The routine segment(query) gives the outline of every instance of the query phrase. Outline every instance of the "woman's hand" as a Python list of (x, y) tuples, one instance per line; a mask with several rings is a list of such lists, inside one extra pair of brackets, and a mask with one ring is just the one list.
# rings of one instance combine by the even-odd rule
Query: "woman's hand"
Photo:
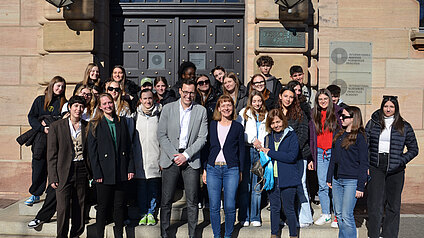
[(356, 192), (355, 197), (358, 198), (362, 198), (364, 193), (365, 192), (363, 192), (356, 190)]
[(134, 175), (134, 173), (128, 173), (128, 180), (129, 180), (133, 179)]
[(52, 188), (57, 189), (58, 187), (58, 183), (52, 183), (51, 186)]
[(314, 165), (313, 161), (310, 161), (308, 164), (308, 170), (314, 170)]
[(49, 127), (44, 127), (44, 133), (47, 134), (48, 134)]
[(206, 170), (204, 170), (202, 176), (202, 180), (204, 184), (207, 184), (206, 177), (207, 177), (206, 174), (207, 174)]
[(254, 148), (259, 149), (262, 147), (261, 142), (257, 139), (255, 139), (253, 143)]
[(268, 153), (270, 149), (268, 148), (262, 148), (264, 147), (260, 148), (260, 151), (264, 152), (266, 155)]
[(103, 178), (100, 178), (95, 180), (97, 184), (98, 183), (103, 183)]
[(332, 183), (328, 183), (327, 181), (327, 186), (332, 189)]

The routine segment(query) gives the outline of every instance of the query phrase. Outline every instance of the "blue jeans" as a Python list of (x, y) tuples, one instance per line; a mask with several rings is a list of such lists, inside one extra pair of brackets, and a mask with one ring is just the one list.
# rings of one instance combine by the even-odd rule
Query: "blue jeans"
[(339, 229), (339, 238), (346, 238), (357, 237), (356, 226), (353, 212), (357, 200), (355, 196), (356, 194), (357, 183), (357, 179), (341, 179), (343, 178), (335, 179), (333, 177), (332, 184), (332, 189), (334, 206), (335, 214), (337, 217)]
[(306, 184), (306, 176), (307, 160), (302, 159), (297, 161), (298, 170), (301, 175), (301, 179), (302, 183), (298, 189), (299, 200), (301, 204), (300, 203), (299, 212), (299, 223), (301, 224), (312, 223), (313, 219), (310, 205), (309, 201), (309, 197)]
[(140, 210), (140, 213), (141, 217), (148, 214), (155, 214), (159, 203), (161, 183), (161, 178), (154, 178), (150, 179), (137, 179), (137, 198), (138, 206)]
[(220, 166), (218, 165), (212, 166), (208, 164), (206, 169), (207, 173), (207, 186), (209, 198), (210, 212), (210, 218), (214, 237), (220, 237), (221, 229), (220, 204), (222, 187), (224, 191), (224, 202), (225, 224), (225, 237), (231, 237), (234, 228), (234, 224), (236, 215), (236, 208), (235, 206), (236, 194), (239, 181), (239, 168), (237, 167), (228, 168), (227, 165)]
[(331, 214), (330, 207), (330, 195), (329, 188), (326, 183), (327, 173), (331, 156), (331, 149), (328, 149), (324, 155), (324, 150), (320, 148), (317, 148), (317, 174), (319, 187), (318, 194), (320, 201), (322, 212), (322, 214)]
[[(261, 192), (257, 192), (254, 188), (258, 180), (257, 176), (250, 172), (252, 166), (259, 158), (259, 152), (255, 148), (250, 146), (246, 146), (246, 149), (249, 149), (250, 153), (248, 158), (245, 159), (245, 168), (244, 168), (242, 180), (239, 186), (239, 207), (238, 220), (241, 222), (247, 221), (251, 222), (256, 221), (261, 221), (261, 208), (260, 210), (261, 202)], [(258, 190), (261, 188), (258, 186)]]

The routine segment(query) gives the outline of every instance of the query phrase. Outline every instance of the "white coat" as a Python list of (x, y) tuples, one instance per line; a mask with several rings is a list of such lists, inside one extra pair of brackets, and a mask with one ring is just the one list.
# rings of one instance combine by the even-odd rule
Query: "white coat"
[(248, 119), (245, 123), (245, 121), (243, 116), (246, 109), (247, 108), (243, 108), (239, 113), (238, 117), (237, 117), (236, 121), (240, 122), (244, 127), (245, 133), (244, 132), (245, 137), (245, 141), (248, 145), (252, 146), (253, 143), (256, 138), (260, 141), (262, 146), (264, 146), (264, 139), (267, 134), (268, 136), (268, 132), (266, 130), (266, 126), (265, 126), (267, 114), (266, 114), (264, 119), (261, 123), (259, 127), (257, 133), (256, 124), (256, 115), (253, 115), (250, 109), (247, 113)]
[(161, 172), (159, 166), (160, 150), (159, 146), (159, 142), (157, 138), (157, 132), (159, 121), (159, 117), (161, 109), (162, 109), (161, 105), (155, 104), (151, 116), (146, 115), (142, 110), (140, 105), (137, 109), (136, 114), (134, 118), (136, 126), (136, 129), (133, 144), (134, 144), (133, 149), (135, 166), (136, 170), (135, 178), (142, 179), (148, 179), (161, 177)]

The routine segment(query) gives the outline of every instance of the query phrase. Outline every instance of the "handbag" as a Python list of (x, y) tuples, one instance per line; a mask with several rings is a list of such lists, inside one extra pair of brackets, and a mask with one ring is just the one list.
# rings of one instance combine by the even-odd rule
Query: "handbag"
[[(252, 165), (251, 172), (260, 178), (260, 179), (256, 184), (254, 187), (254, 190), (259, 193), (262, 192), (263, 188), (263, 187), (259, 190), (256, 188), (263, 182), (265, 182), (264, 175), (264, 168), (261, 164), (260, 158)], [(269, 142), (268, 136), (266, 136), (265, 139), (265, 148), (268, 148)]]

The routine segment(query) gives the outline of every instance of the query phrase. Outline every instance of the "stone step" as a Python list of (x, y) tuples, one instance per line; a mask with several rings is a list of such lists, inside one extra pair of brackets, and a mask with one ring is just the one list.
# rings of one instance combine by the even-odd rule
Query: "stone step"
[[(20, 208), (24, 209), (22, 212), (31, 210), (31, 207), (26, 208), (21, 206), (23, 200), (12, 205), (5, 209), (0, 210), (0, 236), (17, 237), (27, 236), (28, 237), (54, 237), (56, 234), (56, 223), (54, 219), (49, 223), (43, 224), (42, 229), (37, 231), (27, 227), (28, 222), (33, 218), (33, 215), (20, 215)], [(270, 232), (269, 211), (266, 209), (262, 209), (262, 217), (263, 223), (262, 227), (243, 227), (236, 221), (233, 237), (244, 237), (248, 238), (252, 237), (265, 237), (269, 236)], [(188, 231), (186, 220), (187, 215), (184, 203), (179, 201), (173, 204), (172, 219), (172, 231), (176, 238), (187, 237)], [(138, 218), (134, 218), (126, 228), (126, 237), (144, 237), (148, 238), (153, 237), (160, 237), (160, 227), (158, 223), (156, 226), (136, 226), (138, 222)], [(337, 237), (338, 230), (330, 227), (330, 223), (322, 226), (317, 226), (313, 225), (307, 228), (300, 229), (300, 237), (327, 237), (325, 238)], [(213, 237), (212, 230), (209, 220), (209, 216), (208, 209), (201, 209), (199, 212), (199, 219), (197, 233), (197, 237)], [(91, 219), (89, 224), (87, 224), (85, 232), (82, 237), (95, 237), (95, 219)], [(363, 224), (363, 220), (360, 216), (357, 220), (358, 237), (366, 237), (366, 229)], [(113, 224), (106, 226), (105, 237), (113, 237)], [(320, 212), (319, 206), (313, 205), (313, 209), (316, 211), (314, 215), (315, 220), (319, 216)], [(287, 226), (282, 229), (282, 237), (288, 237), (288, 228)], [(136, 209), (130, 209), (130, 217), (136, 216)], [(224, 213), (221, 211), (222, 222), (224, 222)], [(36, 204), (32, 208), (38, 211)], [(91, 214), (91, 217), (95, 217), (95, 214)]]

